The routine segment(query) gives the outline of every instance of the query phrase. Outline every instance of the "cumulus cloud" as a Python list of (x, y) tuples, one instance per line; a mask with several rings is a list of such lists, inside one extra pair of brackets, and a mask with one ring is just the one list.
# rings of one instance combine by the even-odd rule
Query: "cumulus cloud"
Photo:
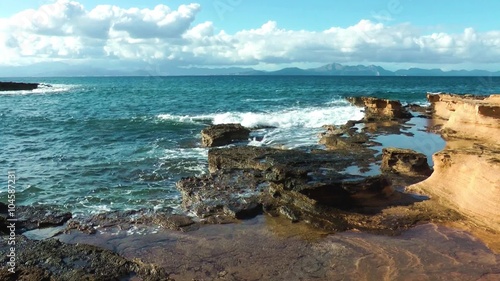
[(422, 34), (420, 30), (408, 24), (390, 25), (363, 20), (349, 27), (332, 27), (324, 31), (292, 30), (280, 28), (278, 23), (271, 21), (262, 24), (262, 26), (229, 34), (223, 31), (217, 31), (212, 22), (195, 23), (196, 17), (202, 11), (202, 7), (195, 3), (180, 6), (176, 8), (160, 5), (150, 9), (126, 9), (116, 6), (104, 5), (88, 8), (75, 1), (59, 0), (34, 10), (26, 10), (8, 18), (0, 19), (0, 64), (26, 63), (43, 60), (66, 59), (118, 59), (132, 61), (163, 63), (171, 62), (176, 65), (208, 65), (212, 66), (251, 65), (269, 65), (363, 61), (389, 63), (416, 63), (439, 64), (474, 63), (500, 63), (500, 31), (478, 32), (470, 27), (458, 34), (442, 33)]

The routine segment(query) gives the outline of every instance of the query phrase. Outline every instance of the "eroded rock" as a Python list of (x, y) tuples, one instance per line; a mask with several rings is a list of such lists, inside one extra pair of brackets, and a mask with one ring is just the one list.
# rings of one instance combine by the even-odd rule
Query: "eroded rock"
[(444, 94), (435, 95), (429, 94), (428, 98), (434, 113), (433, 119), (447, 141), (447, 145), (445, 149), (433, 155), (434, 171), (430, 177), (424, 181), (411, 186), (407, 189), (429, 195), (466, 216), (473, 223), (497, 232), (500, 232), (500, 177), (500, 117), (497, 112), (500, 105), (500, 95), (482, 96), (471, 96)]
[(398, 224), (381, 219), (374, 219), (369, 217), (391, 206), (406, 206), (418, 201), (412, 197), (395, 191), (387, 177), (381, 175), (370, 177), (346, 174), (342, 171), (351, 164), (366, 161), (375, 161), (364, 154), (353, 153), (351, 154), (321, 151), (308, 152), (258, 147), (231, 147), (229, 148), (217, 148), (209, 150), (209, 168), (212, 173), (199, 178), (195, 177), (183, 179), (176, 185), (182, 194), (184, 207), (204, 220), (209, 220), (214, 217), (219, 218), (239, 219), (251, 217), (263, 211), (271, 216), (283, 216), (293, 221), (304, 221), (330, 231), (336, 231), (357, 228), (370, 230), (392, 229), (403, 229), (416, 221), (409, 220)]
[(227, 145), (237, 141), (243, 141), (249, 139), (250, 130), (246, 128), (239, 124), (221, 124), (217, 125), (214, 125), (204, 129), (201, 131), (202, 139), (202, 145), (206, 147), (210, 147), (221, 146)]
[(389, 172), (403, 174), (412, 176), (417, 175), (429, 176), (432, 172), (429, 166), (427, 161), (427, 157), (423, 154), (410, 149), (390, 148), (384, 148), (382, 151), (382, 159), (381, 170), (385, 172)]
[(350, 97), (346, 99), (353, 104), (365, 108), (365, 119), (368, 120), (373, 119), (377, 120), (390, 119), (400, 119), (411, 118), (412, 116), (401, 104), (399, 101), (383, 99), (372, 97)]

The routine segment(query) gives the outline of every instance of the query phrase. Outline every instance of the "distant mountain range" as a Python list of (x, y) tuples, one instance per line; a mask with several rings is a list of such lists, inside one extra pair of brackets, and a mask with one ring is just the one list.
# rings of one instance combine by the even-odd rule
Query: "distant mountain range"
[(440, 69), (424, 69), (418, 68), (402, 69), (395, 71), (390, 71), (375, 65), (361, 65), (351, 66), (334, 63), (325, 65), (317, 68), (303, 69), (294, 67), (281, 69), (276, 71), (262, 71), (249, 68), (229, 67), (231, 68), (180, 68), (178, 67), (161, 69), (157, 68), (153, 69), (147, 65), (131, 67), (115, 67), (115, 69), (108, 69), (92, 65), (73, 65), (60, 62), (51, 62), (47, 63), (40, 63), (27, 66), (20, 66), (12, 67), (0, 66), (0, 77), (37, 77), (100, 76), (192, 76), (225, 75), (260, 75), (265, 76), (278, 75), (325, 76), (500, 76), (500, 71), (493, 72), (482, 70), (458, 70), (444, 71)]

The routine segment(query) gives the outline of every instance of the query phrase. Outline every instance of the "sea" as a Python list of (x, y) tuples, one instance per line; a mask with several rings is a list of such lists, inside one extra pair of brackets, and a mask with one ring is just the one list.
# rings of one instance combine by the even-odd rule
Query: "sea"
[(285, 149), (310, 149), (319, 147), (318, 134), (325, 130), (321, 126), (329, 124), (340, 125), (349, 120), (360, 120), (363, 116), (362, 109), (350, 105), (344, 98), (352, 96), (370, 96), (400, 100), (404, 104), (427, 105), (426, 92), (445, 92), (484, 95), (500, 92), (500, 77), (371, 77), (321, 76), (210, 76), (152, 77), (90, 77), (0, 78), (1, 81), (35, 82), (45, 84), (38, 89), (31, 91), (0, 92), (0, 201), (7, 202), (9, 175), (15, 174), (16, 205), (47, 205), (70, 211), (79, 216), (108, 211), (146, 208), (180, 210), (181, 197), (174, 184), (183, 177), (207, 174), (207, 148), (202, 148), (200, 131), (211, 124), (238, 123), (254, 129), (246, 145), (279, 147)]

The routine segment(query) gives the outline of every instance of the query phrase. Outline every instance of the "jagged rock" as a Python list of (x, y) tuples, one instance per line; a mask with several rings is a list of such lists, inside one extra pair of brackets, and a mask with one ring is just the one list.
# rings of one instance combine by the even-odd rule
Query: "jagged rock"
[(0, 82), (0, 91), (10, 91), (29, 90), (33, 90), (39, 87), (39, 83), (28, 83), (10, 82)]
[(262, 213), (262, 206), (259, 198), (261, 193), (265, 186), (261, 173), (253, 170), (234, 170), (222, 172), (220, 171), (199, 178), (195, 177), (184, 178), (176, 184), (182, 195), (184, 208), (194, 213), (199, 217), (203, 219), (218, 216), (227, 217), (227, 219), (243, 219), (250, 218)]
[(239, 124), (220, 124), (218, 125), (214, 125), (204, 129), (201, 131), (202, 139), (202, 145), (206, 147), (224, 146), (232, 143), (236, 141), (241, 141), (249, 139), (250, 130), (244, 127)]
[(427, 157), (423, 154), (410, 149), (390, 148), (384, 148), (382, 151), (382, 156), (381, 171), (387, 172), (398, 173), (408, 175), (420, 175), (429, 176), (432, 172), (429, 166), (427, 161)]
[[(209, 168), (212, 174), (201, 177), (186, 178), (178, 182), (177, 186), (182, 195), (184, 207), (206, 221), (218, 218), (240, 219), (254, 216), (264, 211), (272, 216), (281, 215), (294, 222), (302, 220), (324, 229), (333, 230), (344, 230), (360, 226), (363, 220), (370, 220), (368, 216), (392, 205), (407, 205), (416, 201), (411, 197), (395, 193), (389, 179), (384, 176), (368, 177), (337, 172), (357, 161), (370, 161), (366, 155), (325, 152), (308, 152), (258, 147), (232, 147), (209, 149)], [(380, 221), (374, 220), (373, 224), (369, 223), (362, 227), (368, 229), (385, 228)]]
[(413, 116), (401, 105), (402, 104), (398, 101), (376, 98), (374, 97), (350, 97), (346, 99), (353, 104), (357, 106), (365, 108), (365, 120), (403, 119), (410, 118)]
[[(327, 150), (342, 150), (347, 151), (358, 150), (363, 148), (362, 144), (366, 143), (370, 140), (369, 136), (364, 133), (359, 133), (352, 131), (343, 129), (336, 129), (333, 131), (327, 129), (327, 132), (321, 134), (320, 137), (319, 144), (323, 144)], [(342, 130), (344, 133), (339, 134), (336, 130)], [(342, 136), (345, 132), (346, 136)]]
[(327, 131), (321, 135), (334, 135), (339, 136), (345, 134), (348, 129), (349, 128), (342, 127), (338, 127), (334, 125), (325, 125), (321, 127)]

